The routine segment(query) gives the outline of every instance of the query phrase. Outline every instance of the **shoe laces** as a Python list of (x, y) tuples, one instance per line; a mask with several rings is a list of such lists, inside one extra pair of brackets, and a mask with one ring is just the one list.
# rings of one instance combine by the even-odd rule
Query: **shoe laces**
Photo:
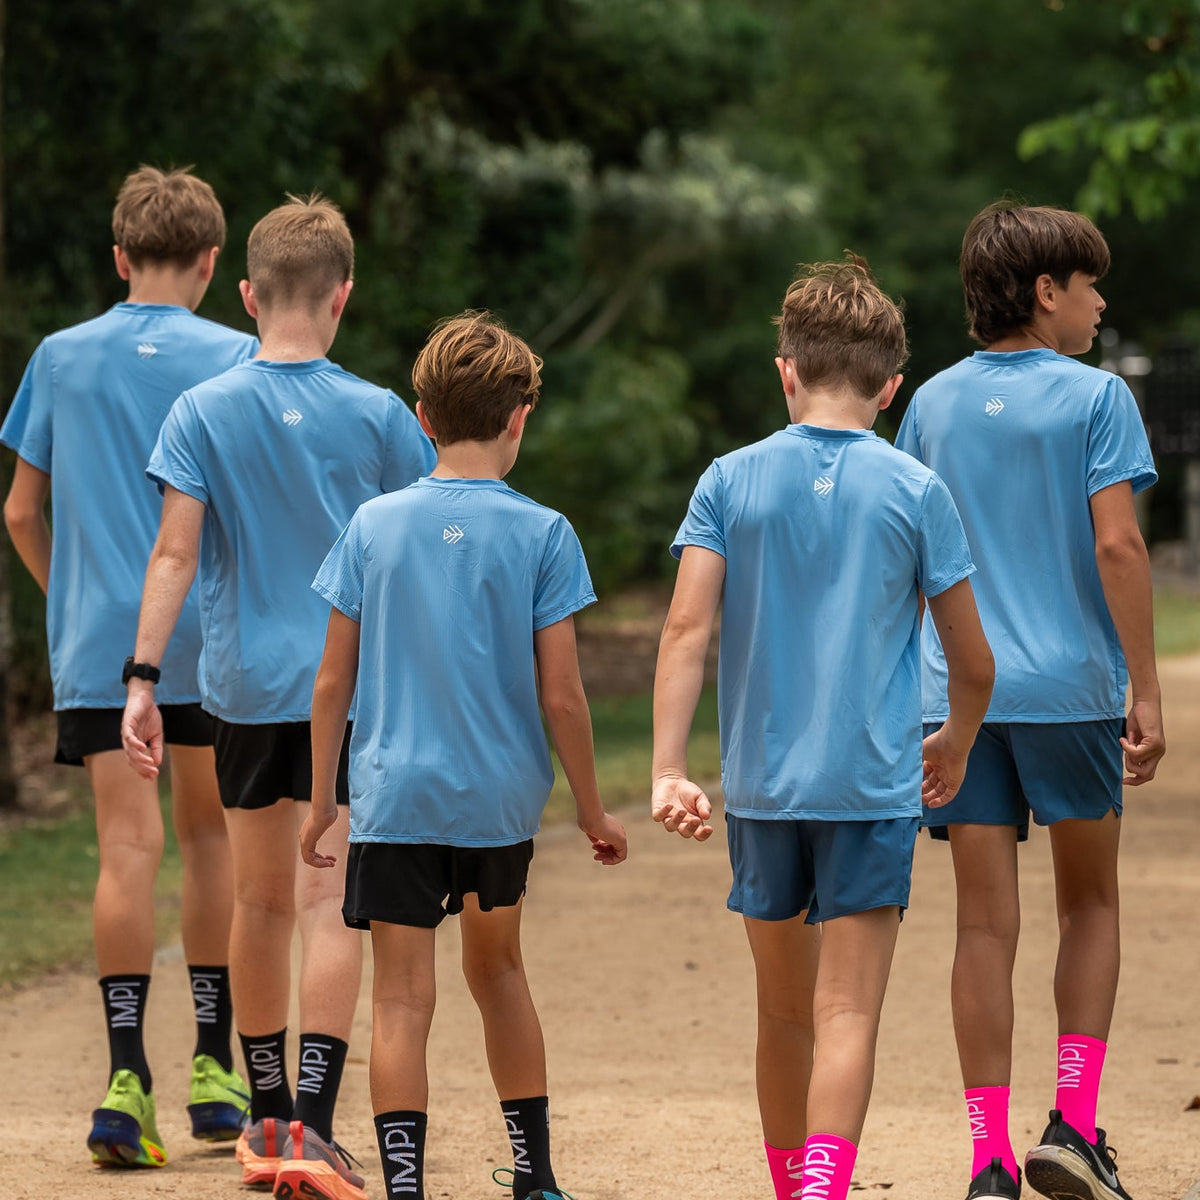
[[(499, 1167), (493, 1170), (492, 1175), (493, 1181), (498, 1185), (512, 1189), (515, 1181), (515, 1171), (510, 1168)], [(560, 1189), (552, 1194), (560, 1197), (564, 1200), (576, 1200), (571, 1195)], [(500, 1178), (501, 1174), (509, 1177), (507, 1181)], [(545, 1193), (538, 1193), (542, 1195), (545, 1200)]]
[(1107, 1144), (1105, 1130), (1097, 1128), (1097, 1140), (1095, 1144), (1097, 1152), (1106, 1155), (1115, 1174), (1118, 1170), (1117, 1161), (1118, 1152), (1112, 1147)]

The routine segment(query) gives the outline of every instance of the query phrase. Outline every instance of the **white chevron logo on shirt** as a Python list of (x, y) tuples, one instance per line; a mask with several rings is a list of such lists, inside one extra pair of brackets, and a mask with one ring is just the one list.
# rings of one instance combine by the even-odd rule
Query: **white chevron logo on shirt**
[(1003, 410), (1005, 406), (1002, 400), (998, 397), (990, 397), (985, 404), (985, 411), (987, 415), (992, 416), (999, 414)]
[(142, 342), (137, 347), (137, 353), (140, 358), (145, 359), (149, 359), (156, 355), (157, 349), (153, 343), (149, 342)]
[(283, 422), (291, 427), (296, 426), (303, 418), (303, 414), (294, 409), (287, 409), (282, 415)]
[(464, 531), (456, 525), (451, 525), (443, 529), (443, 541), (451, 544), (455, 544), (464, 537)]
[(830, 477), (823, 476), (816, 479), (814, 483), (814, 491), (823, 497), (828, 496), (834, 487), (834, 482)]

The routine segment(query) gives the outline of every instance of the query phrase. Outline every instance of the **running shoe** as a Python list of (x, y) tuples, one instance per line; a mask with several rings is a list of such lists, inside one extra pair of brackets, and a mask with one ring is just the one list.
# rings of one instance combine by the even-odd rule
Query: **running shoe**
[(93, 1126), (87, 1141), (94, 1162), (102, 1166), (121, 1167), (163, 1167), (167, 1159), (156, 1124), (154, 1095), (144, 1092), (138, 1073), (128, 1069), (120, 1069), (113, 1074), (103, 1105), (93, 1112)]
[(288, 1122), (278, 1118), (268, 1117), (244, 1126), (235, 1147), (235, 1157), (243, 1169), (243, 1185), (256, 1188), (271, 1190), (274, 1186), (288, 1135)]
[(226, 1071), (215, 1058), (208, 1055), (198, 1055), (193, 1059), (188, 1108), (192, 1124), (192, 1137), (211, 1142), (224, 1142), (238, 1138), (245, 1124), (250, 1100), (248, 1087), (236, 1070)]
[(1015, 1180), (1004, 1166), (1001, 1158), (993, 1157), (989, 1165), (980, 1170), (971, 1181), (965, 1200), (1019, 1200), (1021, 1187), (1021, 1174), (1019, 1169)]
[(1091, 1144), (1074, 1128), (1063, 1120), (1059, 1109), (1050, 1111), (1048, 1125), (1039, 1144), (1030, 1150), (1025, 1159), (1025, 1175), (1030, 1186), (1043, 1195), (1058, 1200), (1132, 1200), (1117, 1179), (1116, 1151), (1106, 1145), (1104, 1130), (1097, 1129), (1097, 1142)]
[[(575, 1200), (568, 1192), (551, 1189), (537, 1189), (527, 1194), (526, 1200)], [(515, 1172), (509, 1168), (495, 1168), (492, 1173), (493, 1181), (502, 1186), (512, 1189), (515, 1179)], [(502, 1175), (510, 1176), (506, 1181), (498, 1177)]]
[(276, 1200), (367, 1200), (363, 1178), (350, 1169), (351, 1156), (334, 1142), (324, 1140), (312, 1128), (293, 1120), (290, 1125), (290, 1135), (284, 1147), (273, 1193)]

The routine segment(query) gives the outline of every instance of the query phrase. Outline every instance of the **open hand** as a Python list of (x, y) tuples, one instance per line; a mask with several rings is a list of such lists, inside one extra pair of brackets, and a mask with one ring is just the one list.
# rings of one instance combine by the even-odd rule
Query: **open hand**
[(654, 782), (651, 800), (653, 821), (661, 823), (668, 832), (676, 832), (685, 838), (692, 838), (699, 842), (707, 840), (713, 833), (713, 826), (709, 823), (712, 810), (710, 801), (702, 789), (691, 781), (680, 776), (664, 776)]

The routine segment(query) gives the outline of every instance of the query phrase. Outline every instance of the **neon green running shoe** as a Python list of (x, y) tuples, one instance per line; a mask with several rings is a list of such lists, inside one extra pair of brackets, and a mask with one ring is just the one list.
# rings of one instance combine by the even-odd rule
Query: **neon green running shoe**
[(121, 1069), (114, 1073), (102, 1106), (93, 1112), (93, 1126), (87, 1142), (93, 1161), (102, 1166), (121, 1167), (163, 1167), (167, 1158), (156, 1124), (154, 1095), (144, 1092), (139, 1076), (133, 1070)]
[(193, 1059), (188, 1108), (192, 1124), (192, 1136), (197, 1139), (212, 1142), (232, 1141), (238, 1138), (245, 1123), (250, 1103), (249, 1088), (236, 1070), (227, 1071), (211, 1056), (201, 1054)]

